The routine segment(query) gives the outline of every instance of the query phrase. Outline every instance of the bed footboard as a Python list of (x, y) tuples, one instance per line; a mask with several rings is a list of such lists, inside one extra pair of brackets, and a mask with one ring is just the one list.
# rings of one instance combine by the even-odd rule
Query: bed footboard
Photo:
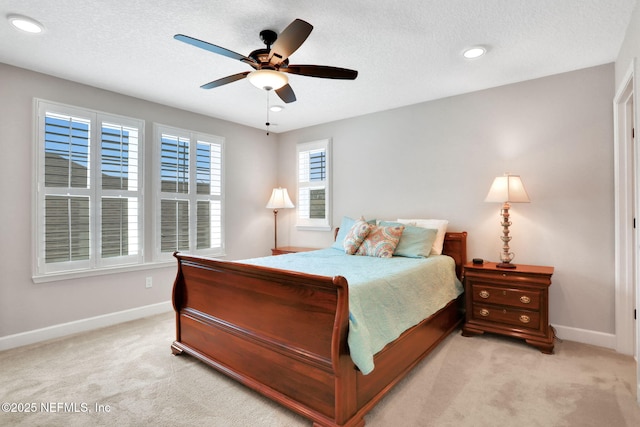
[(355, 379), (356, 370), (346, 348), (348, 327), (348, 288), (346, 280), (339, 276), (333, 278), (285, 271), (231, 262), (174, 254), (178, 261), (178, 272), (173, 291), (173, 302), (176, 313), (177, 337), (171, 348), (174, 354), (185, 352), (321, 425), (344, 425), (356, 411)]

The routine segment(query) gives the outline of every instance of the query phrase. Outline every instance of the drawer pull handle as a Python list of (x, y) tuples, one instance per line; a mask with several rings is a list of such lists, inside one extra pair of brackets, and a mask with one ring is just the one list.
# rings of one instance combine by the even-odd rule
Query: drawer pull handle
[(530, 322), (530, 317), (525, 315), (521, 315), (519, 318), (520, 321), (525, 324)]
[(479, 296), (484, 299), (485, 299), (489, 298), (490, 294), (487, 290), (482, 290), (479, 292)]
[(531, 300), (528, 296), (524, 295), (520, 297), (520, 301), (525, 304), (529, 304), (531, 301)]
[(486, 317), (490, 315), (489, 310), (483, 308), (483, 309), (480, 310), (480, 315), (484, 317)]

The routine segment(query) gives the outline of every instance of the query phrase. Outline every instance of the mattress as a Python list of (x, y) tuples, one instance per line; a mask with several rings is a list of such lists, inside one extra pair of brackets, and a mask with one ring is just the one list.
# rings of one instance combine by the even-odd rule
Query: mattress
[(406, 330), (419, 323), (445, 306), (463, 292), (463, 287), (455, 274), (455, 263), (452, 258), (444, 255), (433, 255), (426, 258), (411, 258), (394, 256), (390, 258), (348, 255), (342, 250), (334, 248), (326, 248), (321, 250), (237, 261), (243, 263), (331, 277), (344, 276), (349, 284), (349, 327), (348, 342), (351, 359), (364, 375), (374, 371), (374, 355), (397, 338)]

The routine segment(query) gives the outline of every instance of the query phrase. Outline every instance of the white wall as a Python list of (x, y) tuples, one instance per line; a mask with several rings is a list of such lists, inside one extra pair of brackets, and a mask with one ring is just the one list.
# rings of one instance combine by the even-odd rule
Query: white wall
[[(295, 199), (295, 144), (329, 137), (333, 139), (333, 221), (338, 226), (342, 216), (393, 219), (400, 217), (445, 218), (450, 220), (450, 231), (468, 231), (468, 256), (496, 261), (501, 250), (499, 206), (483, 202), (493, 178), (507, 171), (521, 175), (532, 203), (512, 205), (511, 248), (516, 254), (515, 263), (549, 265), (556, 267), (550, 294), (550, 320), (560, 334), (585, 330), (597, 344), (611, 346), (614, 332), (614, 240), (612, 99), (614, 95), (614, 66), (609, 64), (587, 69), (420, 104), (290, 132), (279, 136), (279, 182), (288, 187)], [(331, 244), (332, 233), (296, 231), (293, 211), (284, 211), (281, 217), (281, 244), (322, 247)]]
[[(170, 301), (175, 271), (175, 265), (164, 268), (36, 284), (31, 279), (32, 238), (31, 233), (32, 149), (34, 142), (33, 97), (146, 120), (146, 155), (150, 155), (153, 121), (164, 124), (226, 137), (226, 238), (228, 258), (234, 259), (268, 255), (273, 239), (273, 215), (264, 207), (276, 180), (276, 138), (267, 136), (262, 131), (187, 112), (6, 65), (0, 63), (0, 240), (0, 338), (38, 329)], [(145, 204), (145, 223), (150, 231), (153, 208), (151, 194), (147, 190)], [(150, 275), (153, 279), (153, 288), (145, 289), (145, 279)], [(152, 169), (146, 168), (146, 178), (150, 178)], [(148, 234), (144, 244), (151, 245)]]

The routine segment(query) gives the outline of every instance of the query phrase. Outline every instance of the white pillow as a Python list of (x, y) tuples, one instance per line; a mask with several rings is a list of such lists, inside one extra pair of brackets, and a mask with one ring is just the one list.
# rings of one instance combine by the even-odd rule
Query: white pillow
[(430, 255), (441, 255), (443, 247), (444, 239), (448, 224), (448, 220), (430, 219), (397, 219), (397, 222), (409, 225), (430, 229), (438, 229), (436, 236), (434, 243), (433, 243)]

